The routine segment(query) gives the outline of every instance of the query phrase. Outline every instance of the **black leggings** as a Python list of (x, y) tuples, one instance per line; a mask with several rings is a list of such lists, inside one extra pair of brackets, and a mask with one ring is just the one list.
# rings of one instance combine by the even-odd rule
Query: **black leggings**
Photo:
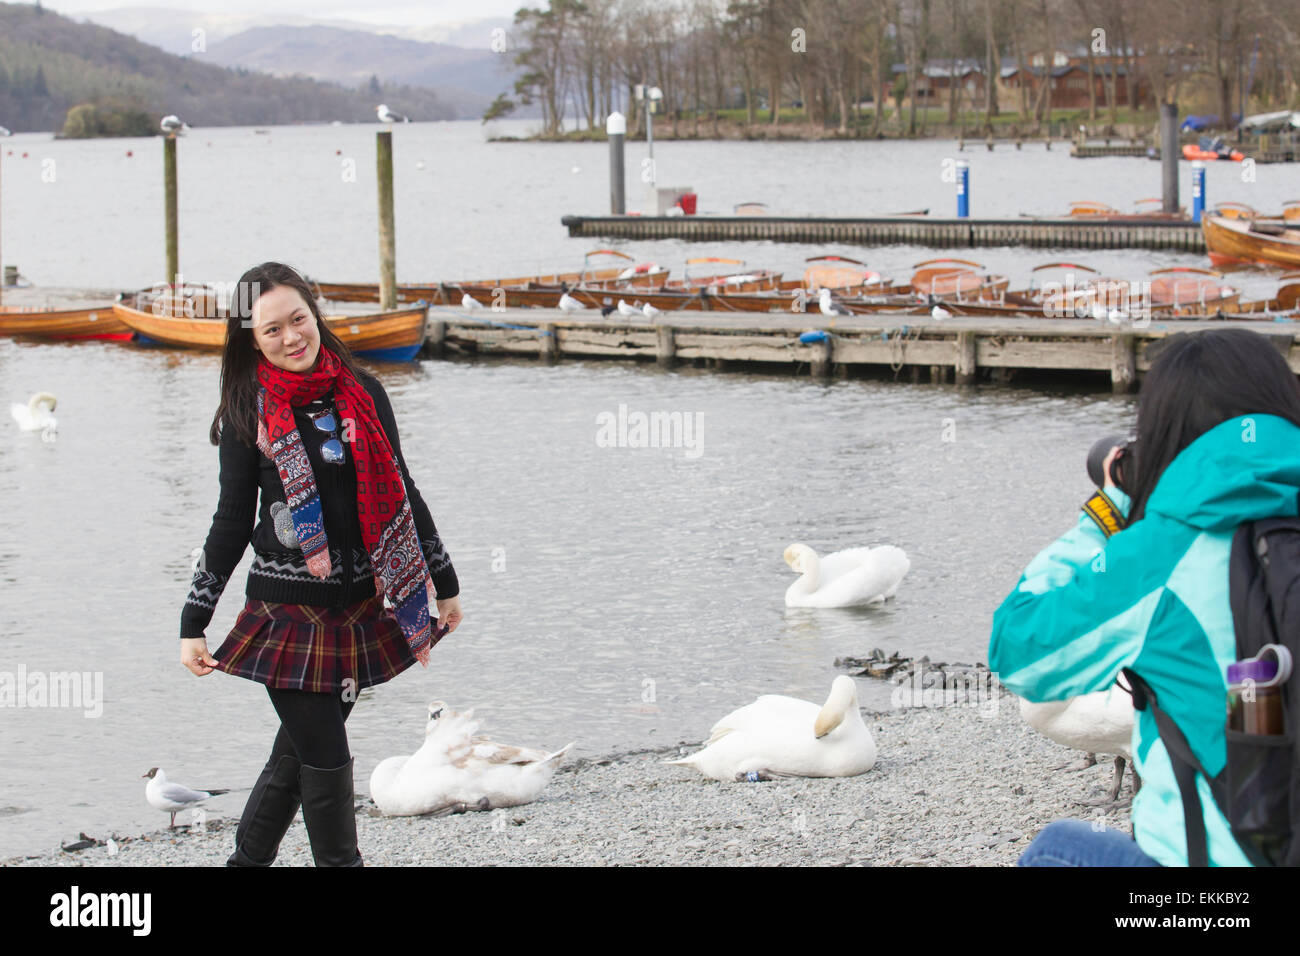
[(356, 700), (344, 700), (339, 692), (314, 692), (291, 689), (281, 689), (268, 686), (267, 691), (281, 722), (270, 757), (273, 762), (285, 753), (294, 756), (303, 764), (324, 769), (340, 767), (351, 758), (344, 724)]

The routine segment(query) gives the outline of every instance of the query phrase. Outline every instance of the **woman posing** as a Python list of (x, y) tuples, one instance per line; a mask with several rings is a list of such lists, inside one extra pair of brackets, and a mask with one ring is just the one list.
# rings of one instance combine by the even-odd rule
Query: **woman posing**
[[(1058, 700), (1108, 688), (1125, 667), (1143, 679), (1179, 728), (1207, 773), (1217, 774), (1226, 763), (1225, 720), (1228, 664), (1236, 659), (1236, 641), (1229, 599), (1229, 558), (1234, 532), (1241, 523), (1269, 517), (1296, 516), (1300, 501), (1300, 383), (1270, 339), (1245, 329), (1224, 329), (1172, 335), (1150, 368), (1140, 394), (1135, 448), (1123, 457), (1121, 490), (1115, 486), (1114, 451), (1106, 463), (1106, 494), (1128, 525), (1107, 537), (1087, 515), (1030, 563), (1017, 585), (994, 614), (988, 661), (1004, 686), (1034, 702)], [(1205, 839), (1210, 865), (1250, 865), (1202, 776), (1196, 779), (1203, 819), (1185, 825), (1180, 791), (1149, 707), (1139, 712), (1131, 750), (1142, 785), (1131, 806), (1134, 837), (1079, 821), (1057, 821), (1045, 828), (1021, 858), (1020, 865), (1187, 865), (1189, 836)]]
[[(221, 496), (181, 617), (181, 663), (199, 677), (220, 670), (263, 683), (281, 722), (268, 759), (245, 806), (228, 866), (270, 866), (300, 803), (316, 866), (362, 866), (356, 838), (353, 767), (344, 725), (360, 689), (387, 681), (419, 660), (425, 667), (432, 644), (461, 623), (456, 573), (402, 455), (391, 404), (379, 380), (362, 369), (325, 324), (307, 282), (288, 265), (267, 261), (241, 276), (231, 303), (220, 380), (221, 395), (208, 438), (219, 447)], [(251, 538), (255, 556), (247, 581), (247, 601), (224, 644), (209, 655), (203, 630)]]

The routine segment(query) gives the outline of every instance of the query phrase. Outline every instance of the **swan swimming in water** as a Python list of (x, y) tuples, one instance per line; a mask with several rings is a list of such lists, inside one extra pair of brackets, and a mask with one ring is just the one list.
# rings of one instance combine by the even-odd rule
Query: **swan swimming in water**
[(11, 414), (22, 431), (33, 431), (49, 429), (53, 431), (57, 429), (57, 422), (52, 413), (57, 405), (57, 399), (53, 394), (46, 392), (38, 392), (33, 395), (25, 405), (15, 403), (11, 405)]
[(690, 767), (715, 780), (765, 779), (775, 776), (833, 777), (858, 775), (872, 768), (876, 759), (876, 745), (860, 714), (855, 681), (850, 676), (837, 675), (824, 705), (782, 695), (765, 695), (725, 716), (713, 726), (703, 749), (692, 755), (666, 763)]
[(386, 758), (376, 766), (369, 781), (370, 795), (385, 815), (410, 815), (515, 806), (530, 803), (542, 792), (572, 743), (553, 753), (499, 743), (477, 733), (479, 722), (473, 719), (473, 711), (454, 712), (442, 700), (429, 703), (424, 745), (414, 754)]
[(784, 560), (801, 577), (786, 590), (785, 605), (792, 607), (840, 607), (881, 603), (895, 594), (900, 583), (910, 568), (910, 562), (901, 548), (887, 545), (874, 548), (852, 548), (819, 557), (811, 547), (795, 542), (784, 551)]
[[(1135, 714), (1131, 697), (1122, 684), (1118, 682), (1106, 690), (1085, 694), (1064, 700), (1035, 703), (1022, 698), (1019, 705), (1022, 718), (1034, 729), (1055, 742), (1067, 747), (1083, 751), (1088, 755), (1084, 767), (1096, 763), (1095, 753), (1115, 754), (1115, 776), (1106, 800), (1107, 805), (1115, 803), (1121, 790), (1126, 760), (1131, 761), (1131, 745)], [(1135, 790), (1139, 786), (1135, 772)]]

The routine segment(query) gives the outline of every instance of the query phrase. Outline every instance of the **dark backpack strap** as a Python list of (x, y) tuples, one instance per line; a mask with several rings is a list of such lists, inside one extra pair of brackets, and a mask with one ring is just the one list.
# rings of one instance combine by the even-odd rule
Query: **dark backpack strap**
[(1135, 710), (1150, 709), (1156, 722), (1160, 737), (1169, 756), (1183, 805), (1188, 866), (1205, 867), (1209, 865), (1206, 832), (1201, 801), (1196, 786), (1197, 773), (1204, 775), (1214, 791), (1216, 782), (1204, 769), (1192, 751), (1185, 736), (1172, 719), (1157, 704), (1155, 694), (1144, 680), (1127, 667), (1122, 672), (1131, 685)]

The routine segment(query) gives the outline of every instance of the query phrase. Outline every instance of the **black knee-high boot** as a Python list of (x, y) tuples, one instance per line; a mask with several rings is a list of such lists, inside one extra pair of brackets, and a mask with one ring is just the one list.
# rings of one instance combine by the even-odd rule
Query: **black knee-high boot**
[(300, 771), (302, 810), (316, 866), (364, 866), (357, 844), (352, 757), (344, 765), (330, 770), (303, 764)]
[(250, 793), (235, 835), (236, 848), (227, 861), (227, 866), (270, 866), (276, 858), (280, 844), (299, 807), (300, 801), (299, 775), (301, 764), (293, 755), (286, 754), (269, 759)]

